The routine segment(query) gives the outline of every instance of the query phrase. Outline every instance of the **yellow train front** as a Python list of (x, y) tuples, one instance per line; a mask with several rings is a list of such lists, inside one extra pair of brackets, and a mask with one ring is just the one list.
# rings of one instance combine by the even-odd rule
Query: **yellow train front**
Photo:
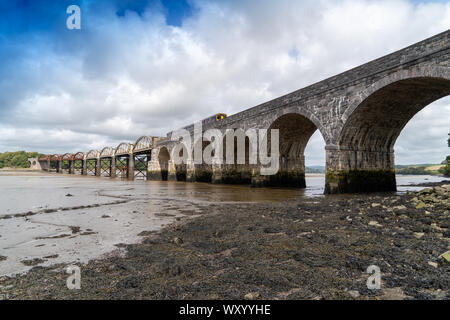
[[(207, 124), (220, 121), (226, 118), (227, 116), (227, 114), (223, 113), (218, 113), (214, 115), (209, 117), (202, 120), (201, 121), (202, 125), (207, 125)], [(194, 124), (192, 124), (181, 128), (190, 131), (194, 129)], [(171, 137), (172, 133), (172, 131), (168, 133), (167, 132), (167, 137)]]
[(220, 121), (226, 118), (227, 116), (228, 115), (223, 113), (219, 113), (212, 116), (202, 120), (202, 124), (205, 125), (214, 122)]

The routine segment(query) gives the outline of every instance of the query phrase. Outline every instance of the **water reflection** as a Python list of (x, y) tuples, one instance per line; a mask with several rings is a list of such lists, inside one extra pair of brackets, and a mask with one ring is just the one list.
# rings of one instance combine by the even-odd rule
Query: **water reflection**
[[(324, 175), (308, 175), (306, 179), (307, 189), (269, 188), (252, 188), (247, 185), (216, 185), (204, 183), (167, 182), (151, 181), (125, 181), (117, 179), (47, 174), (25, 174), (18, 176), (0, 174), (0, 215), (34, 211), (100, 204), (108, 204), (123, 198), (128, 199), (157, 199), (220, 203), (227, 202), (250, 202), (273, 201), (323, 195), (325, 180)], [(398, 192), (419, 190), (423, 188), (413, 186), (427, 182), (437, 182), (450, 179), (437, 176), (397, 175)]]

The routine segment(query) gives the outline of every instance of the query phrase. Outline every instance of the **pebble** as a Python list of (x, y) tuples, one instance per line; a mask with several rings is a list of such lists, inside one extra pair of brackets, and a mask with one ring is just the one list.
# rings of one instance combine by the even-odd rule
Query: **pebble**
[(444, 262), (449, 263), (450, 263), (450, 251), (448, 251), (444, 253), (439, 256)]
[(253, 292), (246, 294), (244, 297), (245, 300), (255, 300), (259, 298), (260, 296), (261, 295), (257, 292)]
[(368, 225), (370, 226), (381, 227), (383, 226), (376, 221), (370, 221)]
[(174, 243), (178, 245), (180, 245), (184, 242), (183, 241), (181, 238), (177, 237), (176, 236), (173, 240)]
[(413, 236), (418, 239), (421, 239), (424, 235), (424, 233), (420, 233), (416, 232), (417, 233), (413, 233)]
[(354, 298), (356, 299), (356, 298), (360, 297), (360, 295), (359, 291), (355, 290), (350, 290), (352, 291), (348, 291), (348, 294)]

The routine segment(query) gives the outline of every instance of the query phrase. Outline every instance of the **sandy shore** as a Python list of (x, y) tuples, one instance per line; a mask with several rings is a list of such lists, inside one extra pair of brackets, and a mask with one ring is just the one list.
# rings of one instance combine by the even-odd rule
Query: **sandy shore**
[[(272, 203), (210, 204), (198, 218), (174, 223), (159, 232), (144, 232), (145, 239), (141, 244), (117, 245), (124, 252), (123, 256), (115, 254), (81, 265), (81, 290), (68, 290), (66, 286), (67, 275), (63, 264), (46, 267), (35, 267), (24, 276), (0, 278), (0, 292), (12, 299), (240, 299), (251, 293), (252, 298), (265, 299), (450, 299), (450, 265), (439, 256), (450, 249), (450, 218), (449, 189), (437, 188), (433, 191), (401, 195), (385, 194), (343, 196), (312, 198), (303, 201), (293, 200)], [(381, 268), (382, 285), (380, 290), (368, 290), (366, 283), (368, 275), (365, 271), (372, 264)]]

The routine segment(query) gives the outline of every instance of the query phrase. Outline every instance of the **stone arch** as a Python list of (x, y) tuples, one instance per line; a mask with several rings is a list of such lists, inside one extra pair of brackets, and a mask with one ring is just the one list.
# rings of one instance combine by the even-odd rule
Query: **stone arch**
[(158, 159), (161, 172), (161, 177), (163, 181), (167, 181), (168, 180), (169, 166), (169, 161), (171, 160), (170, 155), (168, 148), (164, 146), (159, 149), (158, 155)]
[(450, 68), (431, 67), (421, 69), (403, 70), (397, 72), (378, 81), (363, 91), (359, 98), (354, 101), (345, 112), (342, 118), (344, 122), (336, 141), (336, 150), (327, 151), (327, 172), (340, 173), (330, 179), (327, 174), (326, 193), (345, 192), (396, 191), (394, 156), (394, 145), (403, 128), (414, 115), (431, 103), (450, 94)]
[(282, 109), (278, 112), (274, 114), (266, 128), (269, 129), (277, 119), (290, 114), (295, 114), (303, 117), (314, 125), (319, 131), (324, 140), (327, 144), (331, 142), (334, 135), (329, 131), (328, 126), (323, 123), (323, 121), (319, 120), (318, 115), (313, 112), (314, 107), (311, 106), (307, 103), (306, 107), (304, 104), (299, 105), (294, 103), (294, 104), (288, 107)]
[(432, 67), (417, 67), (406, 70), (400, 70), (389, 75), (375, 82), (353, 97), (353, 99), (343, 114), (341, 119), (343, 124), (345, 124), (349, 118), (361, 104), (373, 94), (386, 87), (402, 80), (410, 80), (423, 78), (438, 79), (445, 79), (450, 80), (450, 68), (434, 66)]
[(303, 114), (298, 112), (292, 112), (290, 113), (284, 113), (273, 121), (268, 129), (268, 143), (270, 146), (270, 130), (275, 129), (279, 129), (279, 170), (277, 174), (272, 176), (267, 176), (265, 180), (265, 184), (271, 186), (280, 186), (302, 188), (306, 188), (305, 173), (305, 161), (304, 152), (309, 141), (312, 135), (318, 130), (318, 125)]

